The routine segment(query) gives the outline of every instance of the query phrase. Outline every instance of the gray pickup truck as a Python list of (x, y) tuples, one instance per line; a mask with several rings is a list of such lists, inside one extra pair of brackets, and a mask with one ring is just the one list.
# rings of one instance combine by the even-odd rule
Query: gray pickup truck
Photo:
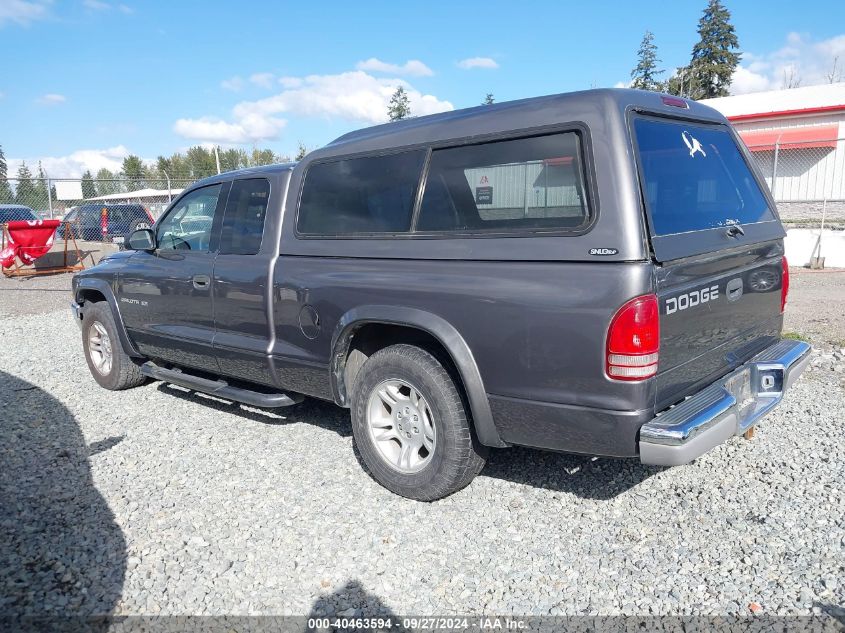
[(378, 482), (395, 493), (424, 501), (440, 498), (464, 487), (481, 471), (490, 448), (518, 445), (668, 465), (685, 464), (733, 436), (745, 433), (778, 402), (809, 361), (809, 345), (780, 338), (789, 280), (783, 245), (784, 232), (769, 192), (743, 144), (721, 114), (698, 103), (655, 93), (626, 90), (594, 90), (477, 107), (377, 126), (346, 134), (299, 162), (225, 173), (195, 183), (175, 200), (153, 227), (130, 234), (127, 249), (74, 276), (73, 305), (91, 375), (105, 388), (119, 391), (155, 379), (260, 407), (291, 407), (308, 395), (350, 408), (354, 441), (364, 466)]

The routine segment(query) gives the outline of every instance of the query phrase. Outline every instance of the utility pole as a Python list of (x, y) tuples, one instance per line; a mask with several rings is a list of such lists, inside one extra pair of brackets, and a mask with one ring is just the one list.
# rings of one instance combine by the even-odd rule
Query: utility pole
[(54, 219), (52, 199), (51, 184), (50, 180), (45, 173), (45, 181), (48, 197), (48, 203), (49, 213), (50, 219)]
[[(171, 181), (169, 176), (167, 172), (163, 170), (162, 171), (162, 172), (165, 176), (167, 180), (168, 186), (168, 203), (172, 203), (172, 196)], [(218, 168), (218, 172), (219, 174), (219, 170)]]
[(220, 174), (221, 172), (219, 156), (218, 147), (219, 146), (215, 145), (214, 148), (215, 157), (216, 161), (217, 174)]

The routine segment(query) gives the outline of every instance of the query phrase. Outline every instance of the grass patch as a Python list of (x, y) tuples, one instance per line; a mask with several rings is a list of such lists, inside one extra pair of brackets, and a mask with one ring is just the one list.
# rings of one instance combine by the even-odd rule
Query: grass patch
[(784, 338), (806, 342), (810, 342), (809, 338), (797, 332), (787, 331), (783, 332), (781, 336)]

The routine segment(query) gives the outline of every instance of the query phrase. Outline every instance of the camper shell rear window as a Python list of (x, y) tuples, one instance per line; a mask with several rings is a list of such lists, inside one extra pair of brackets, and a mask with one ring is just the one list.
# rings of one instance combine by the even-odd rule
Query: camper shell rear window
[(652, 236), (666, 236), (733, 225), (773, 221), (775, 217), (759, 184), (737, 145), (728, 127), (649, 117), (636, 117), (633, 122), (639, 158), (641, 183), (648, 213)]

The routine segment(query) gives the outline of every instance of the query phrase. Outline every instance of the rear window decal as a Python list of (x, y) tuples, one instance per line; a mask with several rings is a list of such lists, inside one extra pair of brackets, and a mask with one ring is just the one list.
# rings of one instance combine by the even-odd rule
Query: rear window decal
[(703, 157), (706, 157), (706, 153), (698, 139), (694, 137), (686, 130), (684, 130), (681, 135), (684, 142), (689, 150), (689, 155), (694, 158), (696, 152), (700, 152)]

